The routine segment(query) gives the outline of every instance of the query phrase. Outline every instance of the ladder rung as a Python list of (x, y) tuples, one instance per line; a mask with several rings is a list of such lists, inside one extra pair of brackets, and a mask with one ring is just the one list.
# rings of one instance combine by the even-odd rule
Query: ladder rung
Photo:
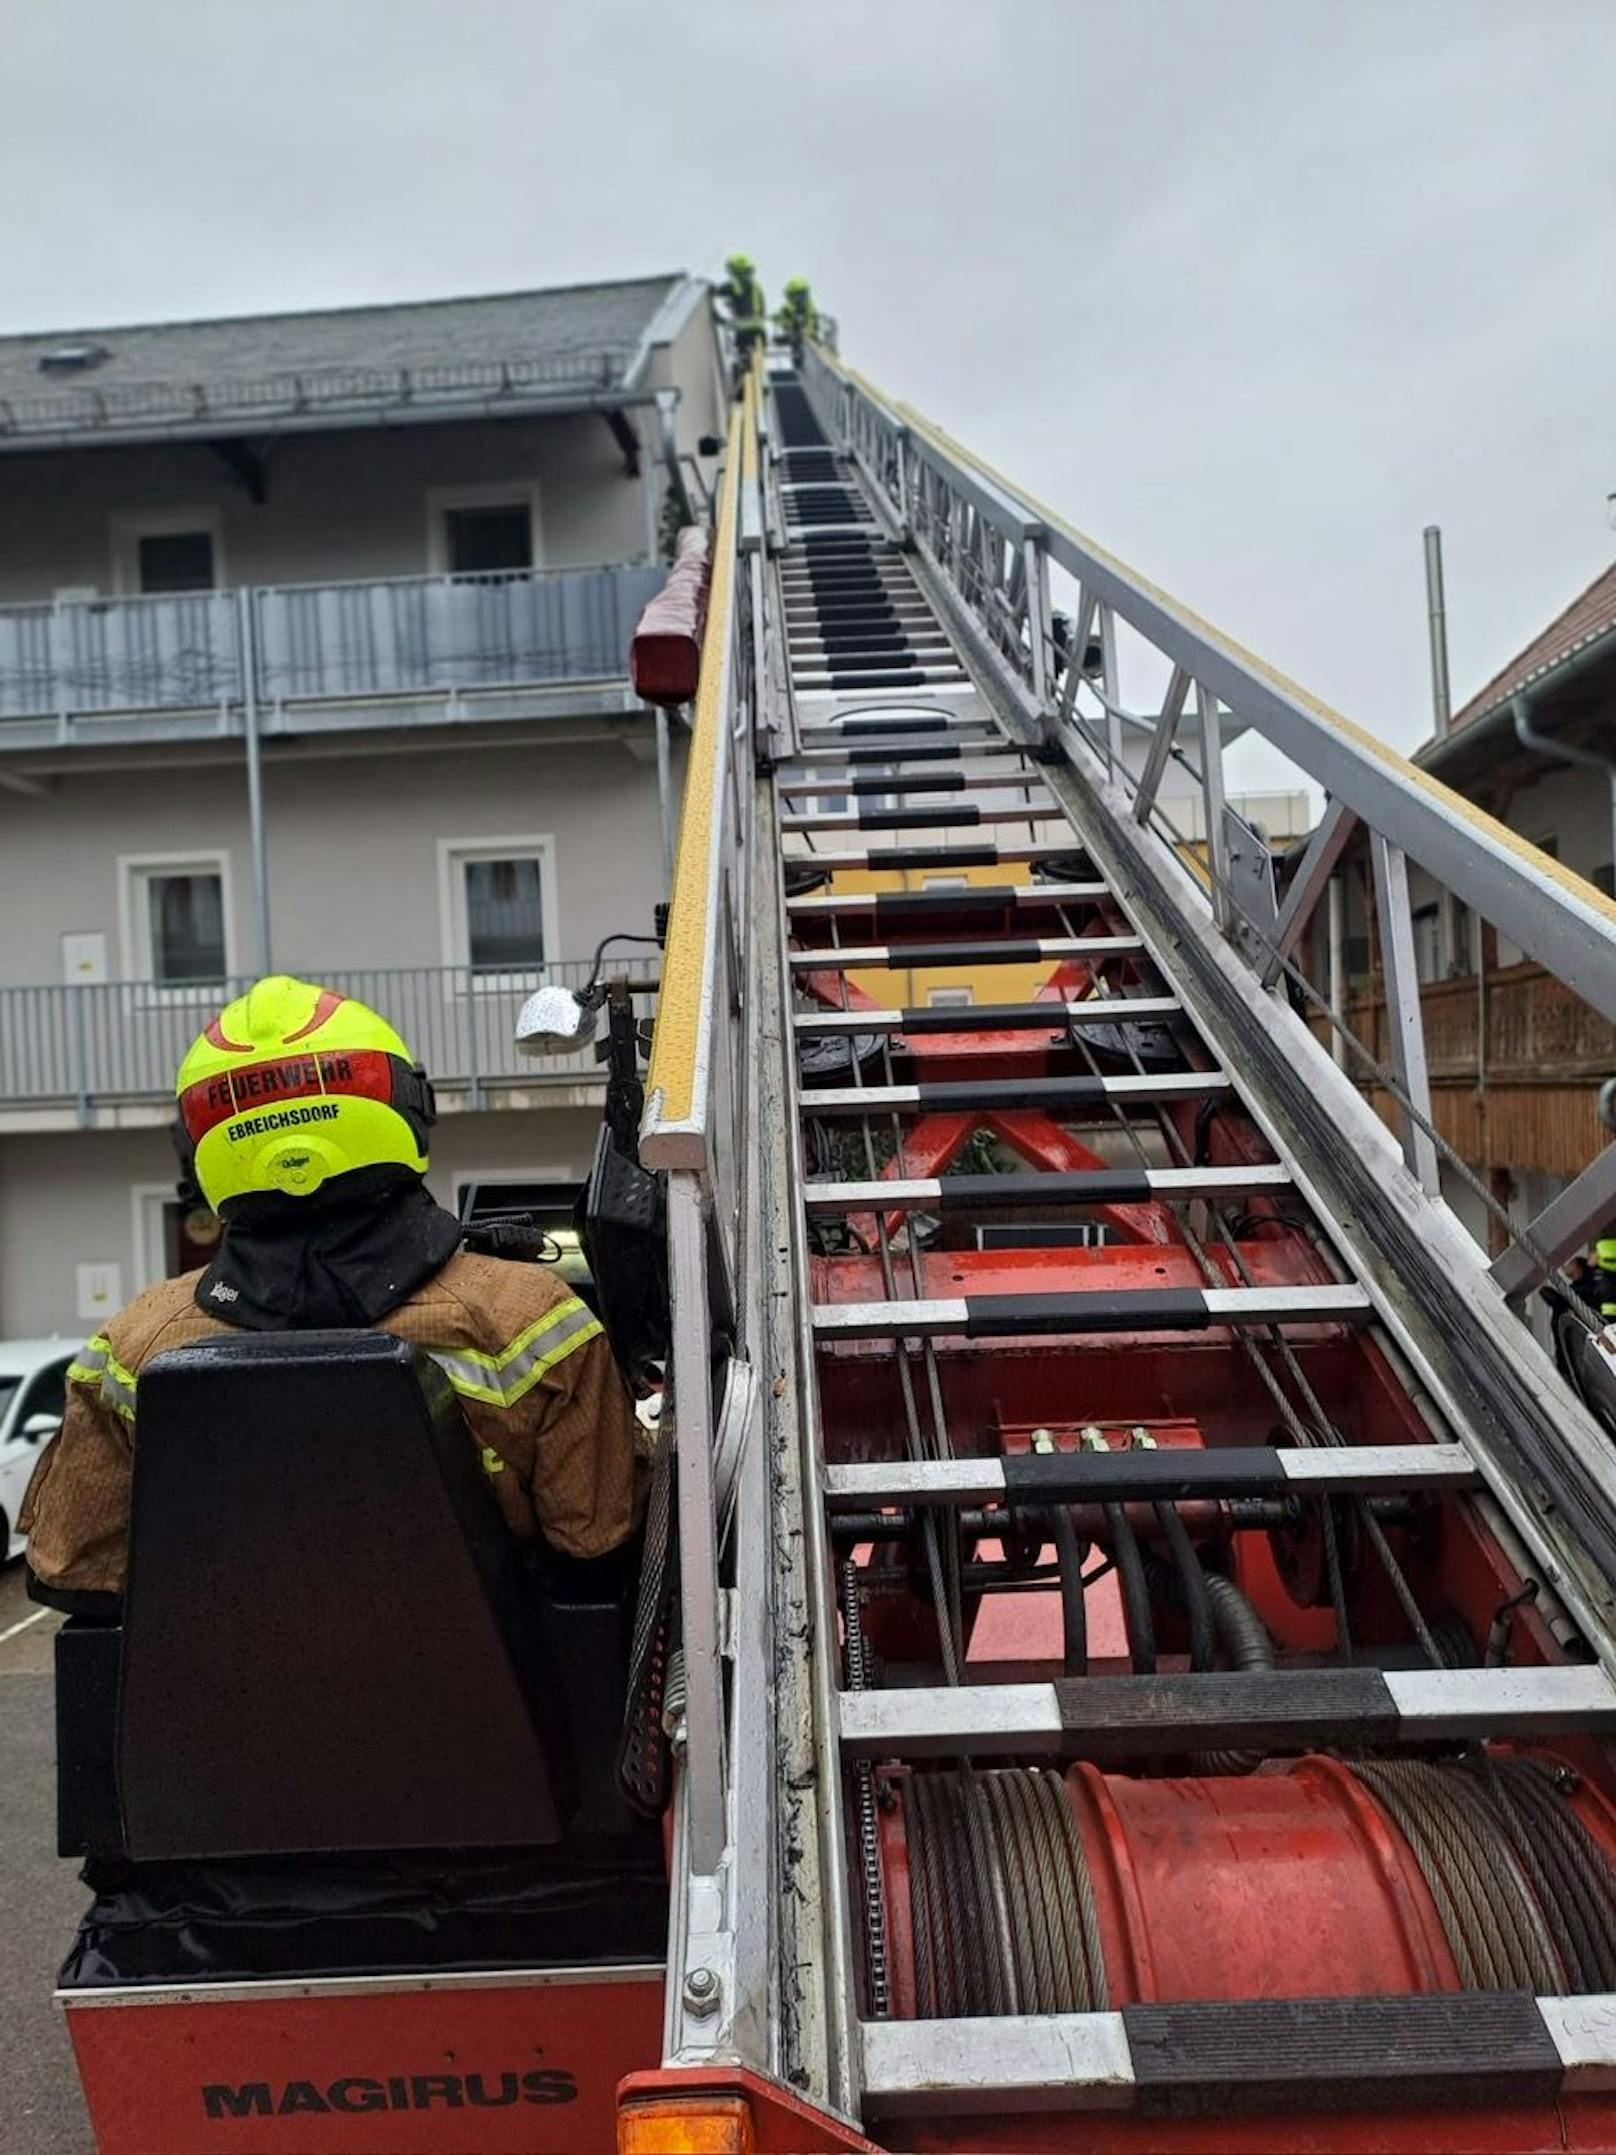
[(855, 746), (805, 747), (789, 760), (816, 777), (826, 769), (853, 768), (870, 764), (962, 761), (966, 758), (1003, 759), (1026, 754), (1019, 746), (1001, 740), (987, 739), (972, 741), (957, 739), (912, 740), (902, 736), (893, 736), (888, 739)]
[(803, 1188), (805, 1211), (811, 1216), (866, 1211), (898, 1212), (921, 1211), (946, 1216), (1005, 1209), (1183, 1201), (1201, 1197), (1209, 1202), (1274, 1193), (1291, 1187), (1291, 1173), (1280, 1164), (1245, 1168), (1105, 1169), (1058, 1172), (964, 1174), (927, 1178), (808, 1183)]
[(948, 664), (904, 656), (869, 667), (834, 659), (811, 658), (791, 667), (793, 682), (800, 687), (856, 690), (870, 686), (923, 687), (951, 679), (963, 679), (963, 669), (951, 660)]
[(966, 724), (989, 728), (993, 723), (985, 719), (966, 721), (947, 713), (894, 714), (887, 716), (863, 715), (846, 717), (802, 732), (803, 740), (822, 739), (833, 741), (872, 735), (901, 734), (954, 734)]
[(836, 653), (873, 659), (886, 649), (923, 643), (954, 654), (954, 647), (927, 614), (907, 612), (878, 618), (841, 619), (829, 616), (804, 617), (789, 624), (788, 647), (791, 654)]
[(861, 968), (919, 969), (933, 966), (1027, 964), (1086, 956), (1114, 956), (1141, 951), (1143, 944), (1137, 936), (985, 938), (973, 941), (830, 947), (792, 952), (789, 959), (794, 969), (843, 971)]
[[(806, 624), (793, 629), (788, 640), (791, 656), (805, 658), (818, 654), (835, 653), (873, 659), (901, 650), (949, 650), (953, 649), (940, 627), (919, 621), (862, 627), (845, 631), (840, 628)], [(887, 751), (889, 755), (915, 754), (919, 751), (899, 749)]]
[[(1015, 807), (985, 808), (972, 803), (919, 808), (856, 811), (847, 813), (781, 817), (781, 832), (813, 832), (967, 828), (994, 823), (1045, 823), (1063, 820), (1063, 810), (1052, 800)], [(1046, 846), (1038, 850), (1062, 850)]]
[(912, 892), (847, 892), (790, 900), (787, 911), (794, 916), (817, 917), (847, 914), (874, 914), (878, 929), (884, 921), (928, 913), (971, 911), (1000, 911), (1006, 908), (1047, 908), (1102, 900), (1112, 895), (1106, 883), (1064, 883), (1049, 882), (1017, 885), (975, 885), (959, 891), (927, 890)]
[(865, 554), (818, 563), (782, 564), (781, 585), (788, 593), (829, 588), (897, 587), (906, 590), (919, 590), (914, 577), (895, 554), (880, 556)]
[(1050, 1754), (1101, 1761), (1178, 1754), (1204, 1749), (1259, 1747), (1272, 1752), (1409, 1742), (1608, 1733), (1616, 1728), (1616, 1688), (1596, 1664), (1485, 1669), (1382, 1671), (1371, 1668), (1319, 1668), (1059, 1679), (1051, 1682), (841, 1693), (838, 1700), (841, 1740), (848, 1755), (869, 1758)]
[(865, 1303), (816, 1304), (812, 1319), (815, 1338), (826, 1341), (956, 1335), (968, 1339), (1126, 1332), (1195, 1332), (1223, 1326), (1237, 1327), (1367, 1320), (1373, 1307), (1363, 1289), (1346, 1283), (1314, 1286), (1224, 1289), (1181, 1288), (1109, 1289)]
[(1480, 1474), (1463, 1445), (1428, 1443), (1402, 1446), (1322, 1446), (1311, 1448), (1158, 1446), (1011, 1455), (997, 1458), (859, 1464), (827, 1467), (823, 1479), (824, 1497), (832, 1511), (916, 1504), (961, 1505), (1012, 1502), (1029, 1504), (1311, 1495), (1365, 1495), (1462, 1491), (1480, 1486)]
[(924, 636), (948, 649), (953, 649), (933, 615), (920, 607), (898, 609), (862, 607), (844, 612), (822, 609), (796, 611), (788, 617), (788, 646), (793, 650), (809, 647), (827, 647), (853, 650), (868, 642)]
[(1047, 861), (1064, 861), (1076, 850), (1071, 844), (1048, 840), (995, 842), (990, 840), (974, 845), (926, 845), (841, 849), (789, 854), (787, 858), (810, 861), (829, 870), (850, 869), (898, 870), (903, 869), (938, 869), (947, 871), (975, 867), (1019, 865)]
[[(795, 688), (809, 693), (858, 691), (870, 687), (932, 687), (953, 680), (965, 680), (963, 670), (957, 666), (932, 666), (901, 661), (890, 668), (868, 670), (825, 664), (815, 660), (803, 668), (792, 667), (792, 680)], [(901, 789), (890, 786), (882, 790), (889, 792)]]
[(1161, 1074), (1102, 1077), (1084, 1073), (1049, 1077), (978, 1078), (924, 1082), (906, 1086), (816, 1087), (805, 1089), (799, 1102), (802, 1114), (817, 1118), (828, 1116), (928, 1115), (969, 1110), (1046, 1111), (1098, 1108), (1107, 1102), (1151, 1102), (1173, 1098), (1217, 1096), (1228, 1088), (1228, 1076), (1221, 1072), (1170, 1072)]
[(795, 1031), (804, 1036), (904, 1033), (975, 1034), (1005, 1031), (1063, 1031), (1070, 1025), (1121, 1025), (1173, 1019), (1183, 1013), (1175, 997), (1093, 997), (1080, 1002), (1045, 1001), (1020, 1004), (977, 1004), (947, 1008), (880, 1008), (797, 1013), (793, 1020)]
[(928, 792), (962, 792), (997, 791), (1043, 785), (1042, 779), (1026, 771), (978, 773), (952, 769), (894, 773), (884, 776), (839, 777), (833, 773), (815, 773), (804, 778), (781, 776), (777, 782), (781, 794), (803, 798), (845, 795), (856, 798)]
[[(1329, 2117), (1365, 2106), (1383, 2111), (1389, 2101), (1423, 2116), (1432, 2104), (1493, 2110), (1609, 2088), (1616, 2080), (1616, 1996), (1533, 1997), (1523, 1992), (1469, 1992), (1126, 2005), (1117, 2011), (861, 2023), (861, 2093), (867, 2113), (918, 2117), (1065, 2111), (1138, 2111), (1157, 2121), (1216, 2118), (1224, 2123), (1243, 2114), (1306, 2111)], [(1474, 2144), (1470, 2132), (1455, 2130), (1434, 2136), (1447, 2145)], [(1157, 2128), (1180, 2144), (1175, 2122)]]

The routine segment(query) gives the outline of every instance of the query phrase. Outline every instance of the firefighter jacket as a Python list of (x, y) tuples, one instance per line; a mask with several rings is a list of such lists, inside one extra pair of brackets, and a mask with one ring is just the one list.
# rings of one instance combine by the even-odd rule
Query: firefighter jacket
[[(633, 1407), (597, 1318), (554, 1275), (541, 1266), (459, 1252), (375, 1325), (430, 1352), (453, 1386), (506, 1522), (524, 1540), (541, 1534), (567, 1556), (586, 1558), (605, 1554), (627, 1540), (638, 1520), (640, 1486)], [(86, 1346), (69, 1370), (66, 1417), (35, 1468), (19, 1519), (33, 1572), (45, 1587), (64, 1592), (102, 1593), (122, 1591), (141, 1368), (162, 1350), (230, 1334), (232, 1327), (197, 1306), (194, 1273), (157, 1284), (126, 1307)]]

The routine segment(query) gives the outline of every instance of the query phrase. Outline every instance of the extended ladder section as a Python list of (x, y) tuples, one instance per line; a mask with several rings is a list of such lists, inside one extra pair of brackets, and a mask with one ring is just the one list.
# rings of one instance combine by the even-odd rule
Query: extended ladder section
[[(751, 377), (735, 423), (662, 1006), (642, 1149), (669, 1172), (687, 1711), (668, 2062), (749, 2064), (894, 2148), (1207, 2147), (1196, 2119), (1238, 2116), (1241, 2147), (1297, 2145), (1297, 2116), (1389, 2107), (1388, 2146), (1431, 2145), (1430, 2105), (1518, 2110), (1524, 2148), (1616, 2119), (1616, 1837), (1613, 1479), (1603, 1440), (1436, 1192), (1418, 1030), (1399, 1059), (1400, 1137), (1369, 1111), (1284, 983), (1308, 910), (1359, 824), (1393, 905), (1411, 854), (1545, 960), (1577, 950), (1579, 992), (1616, 1004), (1614, 917), (1171, 605), (821, 351), (798, 376)], [(1284, 898), (1217, 783), (1230, 712), (1265, 731), (1331, 790), (1321, 835)], [(1153, 640), (1163, 685), (1151, 725), (1123, 709), (1116, 646), (1122, 622)], [(1159, 811), (1193, 731), (1203, 842), (1164, 831)], [(1507, 1277), (1530, 1285), (1568, 1245), (1528, 1241)], [(1075, 584), (1064, 622), (1052, 606), (1051, 565)]]

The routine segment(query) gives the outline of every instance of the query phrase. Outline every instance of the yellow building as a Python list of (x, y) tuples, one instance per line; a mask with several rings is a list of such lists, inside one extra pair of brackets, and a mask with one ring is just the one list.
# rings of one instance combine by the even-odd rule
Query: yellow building
[[(949, 1004), (1030, 1002), (1055, 968), (1050, 961), (1039, 964), (878, 969), (862, 970), (848, 977), (882, 1007), (913, 1008)], [(952, 869), (839, 870), (832, 876), (831, 889), (838, 894), (909, 892), (944, 892), (976, 886), (1002, 885), (1010, 878), (1025, 872), (993, 864)]]

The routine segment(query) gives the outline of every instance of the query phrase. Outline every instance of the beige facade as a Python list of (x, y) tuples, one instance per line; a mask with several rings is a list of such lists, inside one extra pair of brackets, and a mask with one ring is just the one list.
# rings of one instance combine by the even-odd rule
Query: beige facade
[[(173, 1196), (174, 1157), (165, 1129), (0, 1136), (0, 1337), (83, 1337), (98, 1321), (81, 1297), (81, 1270), (98, 1276), (115, 1305), (164, 1275), (164, 1204)], [(587, 1170), (595, 1141), (598, 1112), (591, 1106), (445, 1115), (434, 1136), (431, 1185), (442, 1204), (457, 1207), (467, 1184), (580, 1179)]]
[[(402, 740), (328, 738), (316, 744), (272, 743), (265, 754), (264, 789), (275, 964), (284, 970), (426, 967), (466, 962), (457, 939), (449, 875), (456, 848), (509, 839), (515, 852), (542, 843), (551, 862), (545, 939), (554, 958), (585, 957), (610, 930), (647, 932), (663, 889), (657, 785), (651, 724), (644, 718), (546, 722), (542, 727), (474, 728), (456, 741), (431, 728)], [(112, 980), (143, 981), (152, 970), (140, 937), (134, 881), (142, 870), (165, 861), (219, 863), (225, 875), (227, 952), (231, 974), (254, 965), (247, 796), (239, 754), (178, 763), (127, 753), (119, 764), (61, 771), (43, 796), (0, 795), (0, 988), (64, 981), (63, 936), (101, 936)]]
[[(414, 612), (377, 603), (397, 639), (397, 685), (377, 681), (261, 704), (262, 800), (274, 967), (334, 978), (389, 1012), (443, 1085), (432, 1182), (442, 1201), (456, 1204), (467, 1181), (575, 1181), (588, 1168), (601, 1100), (597, 1068), (587, 1056), (550, 1068), (513, 1057), (512, 1017), (540, 965), (573, 976), (610, 933), (648, 935), (665, 893), (664, 820), (652, 715), (631, 696), (623, 624), (654, 585), (667, 481), (660, 413), (644, 392), (677, 391), (671, 422), (686, 476), (707, 483), (713, 474), (699, 448), (723, 423), (711, 310), (704, 289), (682, 286), (659, 311), (633, 401), (615, 421), (602, 411), (323, 427), (249, 439), (250, 459), (195, 439), (47, 448), (0, 456), (0, 608), (61, 601), (91, 640), (19, 627), (0, 637), (0, 1337), (81, 1333), (173, 1258), (175, 1161), (165, 1128), (171, 1070), (218, 994), (168, 983), (154, 964), (153, 891), (166, 878), (199, 876), (222, 901), (222, 971), (258, 970), (258, 912), (240, 691), (210, 711), (206, 694), (186, 705), (188, 601), (157, 601), (168, 638), (148, 675), (157, 688), (140, 702), (141, 665), (121, 655), (98, 704), (70, 677), (55, 733), (30, 664), (68, 672), (93, 641), (98, 601), (127, 624), (144, 533), (208, 531), (219, 592), (441, 577), (449, 567), (445, 514), (454, 509), (527, 505), (536, 583), (549, 571), (618, 571), (610, 606), (591, 589), (534, 615), (525, 642), (446, 690), (438, 673), (406, 683), (406, 642), (421, 620), (447, 635), (452, 655), (482, 631), (476, 588)], [(478, 956), (472, 899), (481, 866), (506, 876), (523, 909), (524, 957), (505, 971)], [(328, 640), (362, 632), (367, 616), (336, 604), (293, 619), (328, 639), (320, 656), (340, 681)], [(517, 582), (489, 581), (486, 634), (505, 634), (521, 598)], [(544, 637), (588, 637), (589, 662), (545, 670)], [(681, 775), (679, 729), (673, 729), (673, 799)]]

